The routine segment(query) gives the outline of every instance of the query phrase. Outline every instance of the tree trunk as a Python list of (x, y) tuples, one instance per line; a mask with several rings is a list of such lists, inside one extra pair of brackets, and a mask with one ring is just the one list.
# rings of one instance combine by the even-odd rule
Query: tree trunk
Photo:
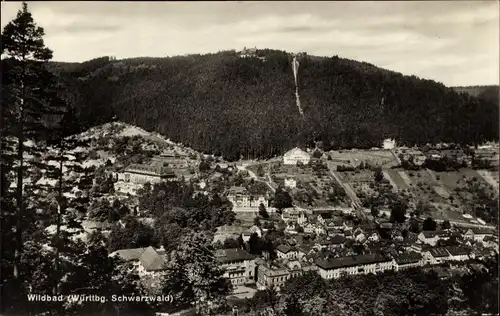
[(63, 211), (63, 181), (63, 152), (62, 148), (60, 153), (59, 172), (59, 176), (58, 183), (59, 181), (58, 196), (58, 207), (56, 223), (56, 236), (55, 241), (56, 241), (54, 265), (55, 275), (55, 284), (53, 290), (53, 294), (56, 295), (58, 294), (59, 281), (59, 277), (58, 275), (59, 271), (60, 243), (60, 234), (61, 218), (61, 214)]

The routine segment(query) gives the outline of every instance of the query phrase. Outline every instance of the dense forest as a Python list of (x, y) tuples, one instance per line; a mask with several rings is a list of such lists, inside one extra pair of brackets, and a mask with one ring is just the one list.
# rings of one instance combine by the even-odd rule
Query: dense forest
[(286, 52), (271, 50), (257, 50), (257, 57), (241, 58), (234, 50), (213, 54), (163, 58), (140, 58), (121, 60), (104, 57), (81, 63), (50, 63), (51, 70), (62, 78), (68, 88), (68, 99), (76, 106), (79, 120), (83, 128), (102, 123), (114, 118), (152, 131), (156, 131), (200, 151), (222, 155), (229, 160), (250, 157), (268, 157), (279, 154), (297, 145), (311, 146), (314, 141), (322, 141), (324, 148), (369, 148), (380, 145), (384, 138), (394, 138), (401, 144), (411, 145), (442, 142), (472, 144), (498, 139), (498, 99), (473, 96), (467, 93), (460, 93), (439, 83), (381, 69), (370, 64), (334, 57), (299, 56), (298, 85), (304, 116), (300, 115), (295, 104), (295, 86), (291, 64), (292, 56)]

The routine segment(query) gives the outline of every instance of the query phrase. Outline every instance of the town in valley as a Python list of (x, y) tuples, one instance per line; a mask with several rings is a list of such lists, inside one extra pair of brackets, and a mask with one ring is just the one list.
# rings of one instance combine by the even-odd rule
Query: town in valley
[[(415, 316), (498, 315), (499, 189), (499, 99), (498, 76), (490, 78), (492, 43), (498, 20), (498, 1), (453, 3), (381, 2), (326, 2), (308, 6), (300, 2), (259, 4), (239, 2), (189, 3), (64, 2), (2, 3), (2, 86), (0, 129), (0, 315), (65, 315), (338, 316)], [(264, 48), (276, 42), (279, 49)]]

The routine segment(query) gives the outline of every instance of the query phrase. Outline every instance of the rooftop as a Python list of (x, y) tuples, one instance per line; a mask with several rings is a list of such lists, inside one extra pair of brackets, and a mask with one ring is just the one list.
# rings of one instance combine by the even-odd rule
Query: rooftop
[(444, 248), (434, 248), (430, 249), (430, 254), (435, 258), (449, 257), (449, 255), (448, 251)]
[(422, 259), (422, 255), (418, 253), (412, 252), (408, 253), (405, 253), (395, 257), (395, 260), (399, 265), (404, 264), (415, 263)]
[(353, 266), (370, 264), (384, 262), (388, 262), (392, 260), (385, 258), (379, 254), (367, 254), (365, 255), (345, 257), (336, 258), (328, 260), (318, 260), (316, 263), (317, 266), (323, 269), (328, 270), (333, 269)]
[(222, 263), (225, 263), (238, 261), (242, 261), (255, 259), (255, 256), (252, 255), (244, 250), (237, 248), (233, 248), (229, 249), (220, 249), (215, 252), (215, 254), (216, 260)]
[(171, 168), (160, 166), (151, 165), (139, 164), (130, 164), (125, 170), (126, 172), (137, 173), (141, 173), (153, 175), (162, 177), (169, 176), (175, 176), (175, 175)]

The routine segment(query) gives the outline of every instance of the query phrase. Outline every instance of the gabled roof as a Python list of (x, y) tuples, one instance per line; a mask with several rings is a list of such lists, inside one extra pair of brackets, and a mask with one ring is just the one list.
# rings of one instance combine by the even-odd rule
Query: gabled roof
[(467, 255), (469, 254), (469, 251), (467, 249), (460, 247), (446, 247), (446, 249), (452, 256)]
[(230, 249), (220, 249), (215, 252), (215, 256), (216, 260), (222, 263), (232, 262), (239, 261), (252, 260), (256, 257), (252, 255), (246, 251), (242, 249), (236, 248), (232, 248)]
[(325, 270), (361, 265), (377, 263), (382, 262), (388, 262), (392, 260), (385, 258), (379, 254), (367, 254), (365, 255), (345, 257), (336, 258), (328, 260), (318, 260), (316, 263), (317, 266)]
[(450, 255), (446, 249), (444, 248), (434, 248), (430, 249), (430, 254), (435, 258), (449, 257)]
[(405, 264), (416, 263), (422, 259), (422, 255), (418, 253), (412, 252), (408, 253), (404, 253), (396, 257), (395, 258), (396, 263), (400, 265), (403, 264)]
[(289, 246), (284, 244), (280, 244), (276, 249), (276, 250), (281, 252), (285, 254), (289, 252), (294, 251), (294, 249), (293, 248)]
[(150, 246), (151, 247), (147, 247), (141, 255), (140, 259), (139, 259), (142, 265), (146, 271), (154, 271), (163, 270), (166, 262), (164, 259), (164, 257), (159, 255), (155, 250), (155, 249)]
[(303, 150), (297, 147), (294, 148), (284, 154), (285, 158), (286, 157), (293, 155), (305, 155), (309, 156), (309, 154)]

